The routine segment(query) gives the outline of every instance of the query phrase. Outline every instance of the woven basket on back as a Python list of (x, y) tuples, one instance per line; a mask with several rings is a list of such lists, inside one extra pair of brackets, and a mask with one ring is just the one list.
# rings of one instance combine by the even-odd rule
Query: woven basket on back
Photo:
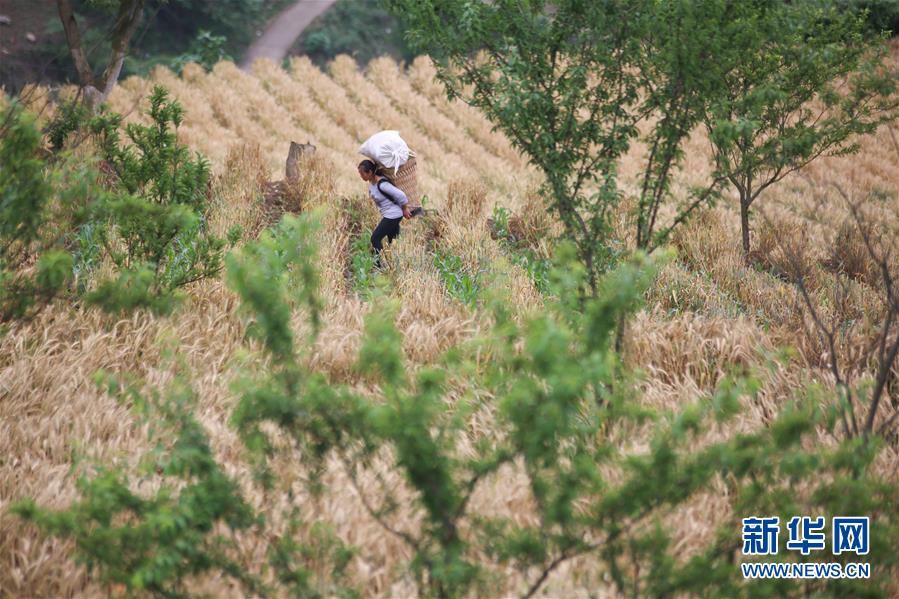
[(388, 175), (393, 182), (395, 186), (404, 192), (412, 205), (419, 205), (420, 201), (417, 183), (417, 163), (415, 157), (411, 157), (408, 161), (396, 170), (382, 167), (384, 172)]

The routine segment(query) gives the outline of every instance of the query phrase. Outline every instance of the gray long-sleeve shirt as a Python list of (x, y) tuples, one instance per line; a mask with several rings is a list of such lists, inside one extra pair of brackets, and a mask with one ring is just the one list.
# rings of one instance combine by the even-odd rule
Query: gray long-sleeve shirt
[(378, 184), (370, 184), (369, 191), (372, 198), (381, 213), (382, 217), (393, 219), (402, 217), (403, 213), (401, 207), (406, 205), (409, 201), (405, 193), (394, 185), (385, 179), (381, 179), (380, 185), (384, 192), (390, 195), (390, 199), (378, 189)]

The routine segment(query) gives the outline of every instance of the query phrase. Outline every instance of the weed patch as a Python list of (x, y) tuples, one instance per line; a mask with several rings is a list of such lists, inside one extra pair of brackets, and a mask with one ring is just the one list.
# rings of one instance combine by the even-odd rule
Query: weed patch
[(516, 264), (525, 270), (537, 290), (542, 294), (547, 294), (549, 287), (549, 280), (548, 276), (551, 264), (551, 260), (547, 257), (540, 256), (535, 250), (525, 244), (523, 239), (514, 233), (512, 226), (513, 218), (509, 210), (503, 207), (495, 206), (493, 212), (493, 216), (491, 220), (491, 235), (499, 241), (501, 246), (512, 263)]
[(473, 272), (465, 265), (460, 257), (445, 250), (438, 250), (434, 253), (434, 264), (450, 295), (463, 303), (471, 306), (475, 305), (482, 288), (480, 277), (481, 271)]

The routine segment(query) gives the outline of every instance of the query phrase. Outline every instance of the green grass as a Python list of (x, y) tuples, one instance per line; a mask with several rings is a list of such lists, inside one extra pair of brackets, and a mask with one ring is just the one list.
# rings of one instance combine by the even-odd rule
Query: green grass
[(510, 230), (509, 223), (511, 212), (506, 208), (499, 206), (494, 206), (493, 215), (493, 228), (497, 239), (510, 261), (525, 270), (537, 290), (544, 295), (549, 292), (549, 272), (552, 264), (550, 259), (539, 256), (537, 252), (515, 239)]
[(368, 238), (364, 235), (360, 235), (352, 244), (350, 260), (355, 290), (361, 297), (365, 298), (369, 297), (374, 288), (374, 283), (377, 276), (377, 271), (375, 267), (376, 260), (374, 255)]
[(480, 279), (480, 271), (474, 272), (467, 268), (460, 257), (445, 250), (438, 249), (434, 256), (434, 264), (440, 275), (449, 294), (464, 304), (472, 306), (476, 304), (482, 287)]

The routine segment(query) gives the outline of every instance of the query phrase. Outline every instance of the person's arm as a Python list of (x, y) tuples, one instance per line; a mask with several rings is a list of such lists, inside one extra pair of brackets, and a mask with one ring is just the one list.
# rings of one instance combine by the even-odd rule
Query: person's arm
[(412, 218), (411, 211), (409, 205), (409, 199), (403, 191), (388, 181), (384, 180), (380, 182), (382, 192), (387, 194), (402, 208), (403, 216), (407, 219)]
[(387, 180), (381, 180), (379, 183), (379, 189), (402, 208), (408, 204), (409, 200), (404, 192), (389, 181)]

